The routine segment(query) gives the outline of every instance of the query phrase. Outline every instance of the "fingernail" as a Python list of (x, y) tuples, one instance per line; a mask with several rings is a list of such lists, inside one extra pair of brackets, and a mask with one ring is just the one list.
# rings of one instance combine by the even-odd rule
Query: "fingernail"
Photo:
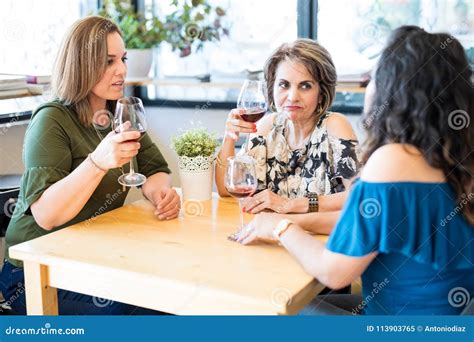
[(159, 219), (163, 219), (163, 216), (161, 215), (160, 214)]

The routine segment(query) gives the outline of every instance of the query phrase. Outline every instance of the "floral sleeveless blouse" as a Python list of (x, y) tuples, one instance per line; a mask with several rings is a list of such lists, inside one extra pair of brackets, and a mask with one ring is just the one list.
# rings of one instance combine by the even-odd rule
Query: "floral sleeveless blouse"
[(241, 154), (247, 154), (255, 159), (257, 165), (258, 191), (268, 189), (281, 196), (289, 198), (303, 197), (309, 192), (314, 192), (320, 195), (334, 194), (345, 190), (342, 180), (351, 178), (357, 174), (359, 169), (358, 154), (358, 141), (342, 139), (329, 135), (326, 129), (326, 120), (332, 113), (326, 112), (319, 120), (305, 147), (297, 150), (291, 150), (287, 142), (288, 120), (285, 115), (277, 115), (272, 128), (267, 136), (255, 136), (250, 139), (247, 152), (241, 150)]

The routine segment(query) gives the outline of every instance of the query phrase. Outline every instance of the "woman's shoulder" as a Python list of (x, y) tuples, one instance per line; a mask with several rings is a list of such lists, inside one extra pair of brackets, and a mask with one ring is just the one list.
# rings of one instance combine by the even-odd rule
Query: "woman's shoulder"
[(327, 114), (327, 115), (324, 121), (327, 133), (331, 136), (341, 139), (350, 140), (358, 140), (351, 125), (349, 121), (346, 116), (340, 113), (331, 112)]
[(32, 114), (31, 121), (36, 122), (54, 122), (61, 126), (69, 125), (71, 122), (71, 116), (73, 116), (70, 109), (67, 106), (56, 100), (46, 102), (40, 105), (34, 110)]
[(445, 182), (445, 177), (442, 170), (435, 168), (428, 164), (423, 155), (416, 147), (407, 144), (391, 143), (382, 146), (372, 153), (362, 170), (361, 175), (361, 180), (371, 182), (424, 182), (428, 183), (435, 182)]

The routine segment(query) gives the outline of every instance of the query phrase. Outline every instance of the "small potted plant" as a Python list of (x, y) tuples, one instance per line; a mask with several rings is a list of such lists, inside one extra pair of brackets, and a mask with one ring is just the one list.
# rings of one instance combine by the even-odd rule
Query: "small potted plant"
[(128, 63), (128, 77), (147, 77), (153, 61), (153, 48), (159, 46), (160, 43), (166, 39), (166, 34), (161, 21), (157, 18), (147, 19), (141, 14), (136, 12), (130, 2), (125, 0), (104, 0), (101, 8), (98, 14), (111, 19), (117, 23), (121, 30), (127, 51)]
[(215, 154), (218, 142), (214, 134), (211, 134), (203, 128), (193, 128), (176, 137), (172, 138), (172, 147), (178, 155), (178, 164), (184, 200), (197, 200), (199, 201), (211, 199), (212, 193), (212, 186), (214, 163), (216, 155)]

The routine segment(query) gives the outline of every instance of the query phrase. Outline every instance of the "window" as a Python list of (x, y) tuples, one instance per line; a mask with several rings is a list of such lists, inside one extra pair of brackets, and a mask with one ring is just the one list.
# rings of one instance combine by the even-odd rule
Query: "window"
[(77, 19), (92, 12), (97, 6), (97, 0), (47, 0), (43, 1), (27, 0), (1, 0), (0, 5), (0, 44), (2, 51), (0, 58), (0, 73), (12, 73), (25, 74), (29, 73), (50, 74), (60, 44), (64, 34), (69, 26)]
[[(262, 70), (265, 61), (272, 51), (282, 43), (292, 41), (297, 38), (297, 0), (291, 0), (256, 1), (250, 0), (212, 0), (211, 4), (222, 8), (227, 12), (222, 22), (229, 27), (229, 36), (224, 37), (218, 42), (206, 44), (203, 50), (197, 53), (193, 51), (190, 56), (182, 58), (178, 57), (178, 52), (172, 52), (168, 43), (162, 43), (159, 48), (159, 57), (155, 66), (155, 75), (165, 78), (171, 76), (193, 76), (205, 74), (210, 74), (212, 82), (234, 82), (247, 77), (246, 70), (253, 71)], [(157, 99), (204, 101), (210, 100), (218, 102), (236, 101), (239, 89), (213, 87), (209, 86), (203, 87), (181, 87), (160, 85), (159, 87), (151, 86), (147, 87), (149, 99)], [(145, 11), (153, 13), (160, 18), (170, 13), (171, 7), (165, 2), (157, 0), (145, 0)]]
[(459, 39), (465, 49), (474, 49), (474, 4), (472, 0), (389, 0), (385, 1), (371, 0), (361, 0), (357, 1), (343, 0), (338, 1), (326, 0), (318, 0), (318, 11), (317, 39), (329, 50), (333, 57), (339, 75), (346, 74), (355, 74), (368, 71), (373, 67), (391, 31), (399, 26), (408, 24), (419, 26), (430, 32), (447, 32)]

